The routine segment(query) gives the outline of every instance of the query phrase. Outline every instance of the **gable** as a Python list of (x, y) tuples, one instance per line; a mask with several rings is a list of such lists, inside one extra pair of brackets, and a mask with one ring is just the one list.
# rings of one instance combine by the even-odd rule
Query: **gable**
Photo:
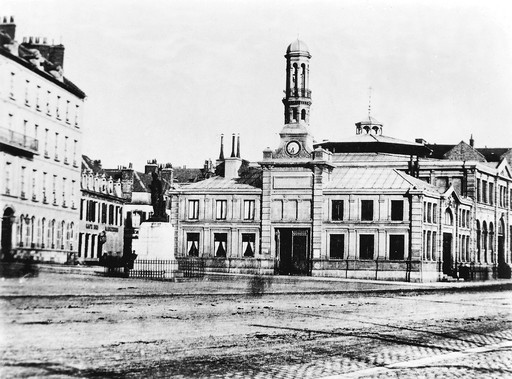
[(482, 162), (487, 162), (484, 156), (469, 145), (463, 141), (462, 141), (451, 149), (446, 152), (443, 156), (444, 159), (455, 160), (472, 160)]

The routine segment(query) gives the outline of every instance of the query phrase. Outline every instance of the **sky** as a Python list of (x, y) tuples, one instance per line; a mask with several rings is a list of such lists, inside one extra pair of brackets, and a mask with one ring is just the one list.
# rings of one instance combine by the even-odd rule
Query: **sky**
[(512, 7), (507, 1), (439, 0), (256, 1), (224, 0), (197, 1), (99, 0), (2, 0), (1, 15), (14, 16), (17, 25), (16, 38), (20, 42), (24, 36), (45, 37), (65, 45), (64, 74), (86, 93), (82, 153), (94, 159), (100, 159), (106, 169), (131, 164), (141, 171), (148, 159), (177, 166), (202, 167), (204, 160), (218, 158), (221, 134), (240, 133), (242, 158), (252, 161), (261, 160), (264, 148), (277, 148), (284, 121), (282, 99), (285, 86), (285, 54), (287, 46), (298, 37), (308, 45), (312, 56), (310, 64), (310, 87), (312, 94), (310, 130), (316, 141), (342, 140), (355, 134), (355, 123), (367, 116), (371, 86), (371, 115), (385, 125), (382, 134), (411, 141), (421, 137), (430, 143), (455, 144), (473, 135), (476, 147), (512, 147), (512, 125), (508, 118), (512, 104)]

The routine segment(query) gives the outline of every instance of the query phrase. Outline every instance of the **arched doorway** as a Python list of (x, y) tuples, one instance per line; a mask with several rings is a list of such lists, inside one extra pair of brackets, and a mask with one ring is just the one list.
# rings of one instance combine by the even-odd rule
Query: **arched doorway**
[(505, 260), (505, 226), (503, 218), (501, 218), (498, 224), (498, 254), (497, 258), (498, 268), (498, 278), (511, 278), (511, 270)]
[(12, 233), (13, 225), (15, 217), (14, 216), (14, 210), (11, 208), (5, 208), (2, 218), (1, 235), (1, 245), (0, 260), (9, 260), (12, 256)]
[(445, 232), (443, 232), (443, 252), (442, 259), (443, 257), (442, 270), (443, 274), (452, 276), (453, 272), (452, 241), (452, 234), (451, 232), (452, 228), (448, 228), (445, 226), (453, 227), (453, 213), (448, 207), (445, 211), (444, 216)]

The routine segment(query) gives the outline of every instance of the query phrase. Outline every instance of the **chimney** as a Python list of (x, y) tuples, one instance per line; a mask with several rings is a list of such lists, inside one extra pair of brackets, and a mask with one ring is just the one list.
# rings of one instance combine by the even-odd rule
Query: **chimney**
[(61, 44), (57, 45), (50, 46), (50, 48), (49, 55), (47, 59), (54, 64), (63, 68), (64, 58), (64, 53), (65, 47)]
[(161, 178), (163, 182), (163, 190), (166, 191), (170, 188), (173, 182), (173, 171), (172, 164), (170, 163), (165, 163), (167, 164), (161, 166)]
[(15, 40), (15, 33), (16, 25), (15, 25), (13, 17), (11, 16), (9, 21), (6, 16), (5, 18), (4, 16), (2, 23), (0, 23), (0, 32), (2, 32), (8, 35), (12, 39), (10, 40)]
[(240, 168), (242, 163), (242, 159), (240, 158), (239, 139), (238, 144), (237, 154), (235, 156), (235, 133), (232, 136), (232, 152), (230, 157), (224, 160), (224, 177), (227, 179), (234, 179), (239, 177), (238, 172)]
[(237, 138), (237, 148), (236, 157), (239, 158), (240, 158), (240, 135), (238, 135)]
[(235, 135), (233, 132), (232, 137), (232, 148), (231, 157), (236, 157), (235, 152)]
[(219, 161), (223, 161), (224, 159), (224, 145), (223, 140), (224, 136), (225, 135), (221, 134), (221, 144), (220, 148)]
[(124, 198), (131, 202), (132, 198), (133, 186), (134, 176), (134, 172), (132, 168), (132, 164), (130, 163), (128, 168), (123, 168), (121, 171), (121, 187), (123, 198)]
[(156, 158), (152, 160), (148, 160), (146, 165), (145, 166), (145, 174), (149, 174), (156, 171), (158, 167)]
[(470, 146), (473, 148), (474, 148), (474, 141), (472, 133), (469, 141)]

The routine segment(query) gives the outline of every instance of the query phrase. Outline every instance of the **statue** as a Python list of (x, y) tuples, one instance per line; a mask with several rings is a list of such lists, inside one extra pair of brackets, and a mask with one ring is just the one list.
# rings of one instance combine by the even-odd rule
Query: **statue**
[(151, 202), (153, 209), (153, 216), (151, 217), (151, 221), (167, 221), (167, 216), (165, 210), (165, 202), (163, 196), (163, 189), (162, 182), (157, 172), (152, 172), (152, 181), (150, 185), (151, 193)]

